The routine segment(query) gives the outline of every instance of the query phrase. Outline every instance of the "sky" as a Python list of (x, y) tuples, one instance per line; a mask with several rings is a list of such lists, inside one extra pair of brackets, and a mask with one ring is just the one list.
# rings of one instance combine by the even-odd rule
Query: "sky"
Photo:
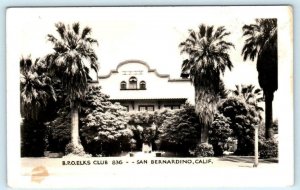
[[(99, 10), (91, 8), (81, 9), (76, 8), (72, 9), (42, 9), (20, 10), (18, 17), (22, 17), (22, 22), (17, 19), (13, 28), (18, 45), (14, 50), (19, 53), (18, 57), (31, 54), (32, 58), (41, 57), (52, 51), (52, 46), (46, 39), (47, 34), (58, 34), (55, 30), (54, 24), (60, 22), (71, 24), (75, 22), (79, 22), (82, 28), (86, 26), (92, 27), (92, 37), (98, 40), (100, 46), (94, 47), (99, 58), (100, 68), (99, 75), (107, 74), (111, 69), (115, 69), (120, 62), (130, 59), (138, 59), (147, 62), (151, 67), (156, 69), (163, 74), (170, 74), (172, 79), (180, 77), (181, 65), (184, 56), (180, 54), (179, 43), (185, 40), (188, 35), (188, 29), (196, 29), (201, 24), (214, 25), (215, 27), (224, 26), (231, 34), (227, 39), (232, 42), (236, 47), (229, 52), (234, 66), (231, 72), (227, 71), (224, 78), (225, 82), (228, 87), (233, 87), (237, 83), (236, 79), (239, 78), (239, 83), (258, 85), (256, 78), (257, 74), (254, 62), (250, 61), (244, 62), (241, 55), (241, 49), (243, 45), (242, 32), (242, 25), (254, 22), (253, 18), (244, 18), (241, 20), (234, 17), (223, 17), (218, 15), (229, 15), (228, 10), (220, 8), (212, 13), (210, 10), (200, 10), (196, 8), (188, 9), (180, 9), (175, 11), (171, 8), (164, 9), (160, 8), (153, 9), (149, 8), (113, 8), (101, 9)], [(248, 72), (247, 76), (237, 77), (240, 73), (246, 71)]]
[[(62, 22), (66, 24), (71, 24), (75, 22), (79, 22), (82, 28), (88, 26), (92, 28), (92, 37), (98, 40), (99, 44), (95, 49), (100, 66), (99, 75), (104, 75), (117, 66), (120, 62), (131, 59), (138, 59), (146, 62), (150, 67), (155, 69), (162, 74), (170, 74), (170, 78), (180, 78), (181, 66), (184, 56), (180, 54), (179, 43), (185, 40), (188, 35), (188, 29), (192, 29), (196, 30), (200, 24), (213, 25), (217, 28), (219, 26), (224, 26), (231, 33), (226, 39), (236, 46), (230, 50), (229, 54), (234, 67), (231, 71), (227, 69), (223, 77), (226, 87), (230, 89), (234, 88), (236, 84), (252, 84), (259, 87), (257, 78), (256, 63), (252, 61), (243, 61), (241, 53), (244, 42), (242, 35), (242, 25), (253, 23), (255, 18), (272, 17), (274, 10), (257, 7), (248, 8), (242, 7), (214, 7), (213, 9), (206, 7), (170, 7), (150, 8), (152, 7), (116, 8), (62, 8), (8, 9), (7, 29), (8, 41), (8, 60), (9, 64), (13, 64), (18, 63), (20, 57), (29, 55), (33, 58), (41, 57), (53, 51), (51, 43), (47, 42), (46, 35), (51, 34), (58, 35), (55, 29), (54, 24), (58, 22)], [(277, 107), (274, 105), (275, 115)]]

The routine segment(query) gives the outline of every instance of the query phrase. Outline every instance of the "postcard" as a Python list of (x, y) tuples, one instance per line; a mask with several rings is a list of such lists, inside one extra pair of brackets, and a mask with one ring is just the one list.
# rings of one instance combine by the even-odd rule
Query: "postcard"
[(294, 185), (293, 68), (293, 10), (291, 6), (182, 6), (142, 7), (10, 7), (6, 11), (7, 123), (7, 168), (8, 186), (15, 188), (116, 188), (175, 187), (179, 188), (200, 187), (280, 187)]

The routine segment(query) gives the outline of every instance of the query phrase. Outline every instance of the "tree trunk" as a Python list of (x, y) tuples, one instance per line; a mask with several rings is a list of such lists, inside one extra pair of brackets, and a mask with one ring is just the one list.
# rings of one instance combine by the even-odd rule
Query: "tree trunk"
[(214, 97), (214, 95), (209, 93), (209, 92), (210, 91), (201, 89), (199, 90), (195, 90), (195, 109), (196, 113), (199, 117), (199, 121), (201, 126), (200, 143), (208, 143), (208, 130), (213, 121), (215, 108), (216, 106), (216, 97)]
[(201, 136), (200, 143), (208, 143), (208, 126), (206, 125), (202, 125), (201, 130)]
[(79, 123), (78, 110), (78, 105), (74, 103), (73, 104), (72, 106), (71, 104), (71, 141), (74, 146), (78, 146), (80, 141), (79, 140), (79, 125), (78, 121)]
[(259, 155), (258, 144), (259, 139), (258, 138), (258, 126), (255, 126), (255, 135), (254, 139), (255, 139), (254, 141), (255, 145), (254, 143), (254, 148), (255, 156), (254, 163), (253, 167), (257, 167), (258, 165), (258, 159)]
[(272, 124), (273, 120), (272, 115), (272, 105), (273, 97), (273, 93), (271, 92), (266, 91), (265, 94), (265, 138), (268, 139), (273, 137), (273, 131)]

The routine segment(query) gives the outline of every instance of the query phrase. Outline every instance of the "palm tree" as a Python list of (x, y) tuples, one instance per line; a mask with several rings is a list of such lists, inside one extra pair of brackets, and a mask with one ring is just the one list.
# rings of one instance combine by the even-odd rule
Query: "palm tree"
[(272, 122), (272, 105), (274, 93), (278, 88), (278, 61), (277, 38), (277, 19), (255, 19), (256, 24), (244, 25), (242, 29), (243, 29), (243, 34), (246, 38), (244, 46), (242, 50), (244, 61), (248, 59), (248, 58), (253, 61), (257, 58), (257, 64), (258, 78), (259, 84), (263, 90), (264, 94), (265, 102), (265, 127), (266, 131), (265, 136), (267, 139), (273, 137)]
[(40, 113), (45, 110), (46, 107), (49, 100), (53, 100), (56, 101), (56, 95), (53, 88), (51, 80), (45, 73), (38, 73), (37, 66), (39, 59), (36, 59), (35, 63), (32, 62), (31, 58), (21, 58), (20, 63), (20, 84), (21, 106), (21, 113), (22, 117), (28, 120), (35, 120), (35, 121), (39, 120), (41, 115)]
[(195, 110), (199, 117), (200, 122), (202, 126), (201, 133), (201, 143), (208, 143), (208, 128), (212, 123), (217, 103), (219, 98), (224, 92), (224, 86), (221, 78), (221, 74), (224, 74), (226, 68), (230, 69), (233, 67), (228, 51), (235, 45), (223, 39), (229, 35), (224, 26), (219, 27), (215, 30), (213, 26), (207, 26), (203, 24), (199, 26), (199, 31), (189, 30), (189, 35), (187, 39), (180, 43), (181, 53), (184, 53), (188, 55), (188, 59), (184, 60), (182, 66), (182, 73), (189, 74), (190, 77), (195, 88)]
[(40, 66), (41, 61), (37, 59), (33, 62), (30, 57), (22, 57), (20, 60), (20, 108), (22, 120), (20, 127), (21, 127), (21, 157), (28, 156), (43, 156), (46, 145), (44, 140), (46, 131), (45, 127), (44, 122), (49, 119), (49, 115), (44, 113), (48, 112), (49, 105), (56, 101), (57, 97), (53, 87), (53, 84), (51, 79), (46, 73), (41, 71)]
[(85, 27), (81, 32), (79, 23), (75, 23), (71, 26), (60, 23), (55, 24), (59, 37), (57, 38), (50, 34), (47, 35), (48, 39), (53, 45), (54, 52), (46, 56), (46, 61), (49, 65), (49, 69), (53, 74), (61, 82), (64, 92), (66, 95), (66, 101), (69, 102), (71, 110), (71, 142), (75, 148), (76, 147), (81, 146), (79, 138), (78, 115), (78, 110), (80, 106), (80, 101), (84, 99), (88, 87), (89, 75), (90, 69), (94, 69), (97, 73), (98, 69), (97, 57), (93, 48), (93, 44), (98, 44), (97, 40), (90, 37), (91, 32), (91, 28)]
[(264, 101), (264, 99), (261, 94), (262, 90), (258, 88), (254, 88), (256, 87), (253, 85), (235, 85), (236, 89), (231, 91), (232, 94), (243, 99), (247, 104), (254, 108), (255, 112), (256, 111), (260, 118), (261, 118), (260, 112), (264, 110), (263, 109), (259, 104)]

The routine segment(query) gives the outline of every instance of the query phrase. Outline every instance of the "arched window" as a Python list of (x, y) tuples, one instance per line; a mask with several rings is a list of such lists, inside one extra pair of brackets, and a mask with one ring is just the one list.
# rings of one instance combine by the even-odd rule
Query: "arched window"
[(141, 81), (140, 84), (140, 89), (142, 90), (146, 90), (146, 85), (145, 81)]
[(122, 90), (126, 89), (126, 82), (124, 81), (123, 80), (120, 84), (120, 89)]
[(136, 77), (130, 77), (129, 82), (129, 89), (137, 89), (137, 81)]

